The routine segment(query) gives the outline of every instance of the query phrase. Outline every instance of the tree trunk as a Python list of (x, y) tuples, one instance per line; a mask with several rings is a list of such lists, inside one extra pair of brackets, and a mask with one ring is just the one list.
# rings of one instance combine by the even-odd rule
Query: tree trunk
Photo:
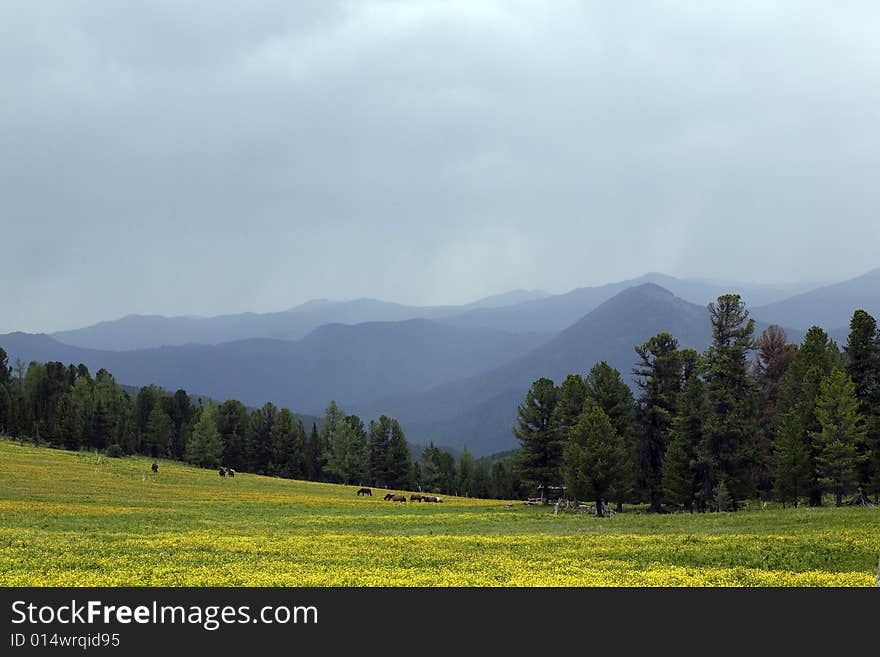
[(597, 517), (604, 517), (602, 500), (601, 499), (597, 499), (596, 504), (596, 513)]
[(838, 489), (835, 493), (835, 500), (837, 508), (842, 506), (842, 491)]

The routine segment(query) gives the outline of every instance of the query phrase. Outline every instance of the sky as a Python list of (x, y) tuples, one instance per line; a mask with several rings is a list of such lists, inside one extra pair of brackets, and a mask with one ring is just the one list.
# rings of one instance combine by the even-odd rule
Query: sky
[(288, 2), (6, 0), (0, 6), (0, 332), (66, 330), (133, 313), (176, 315), (277, 311), (311, 299), (371, 297), (411, 304), (461, 303), (516, 288), (561, 292), (659, 271), (676, 276), (772, 283), (843, 280), (880, 266), (880, 4), (873, 2), (754, 1), (481, 2)]

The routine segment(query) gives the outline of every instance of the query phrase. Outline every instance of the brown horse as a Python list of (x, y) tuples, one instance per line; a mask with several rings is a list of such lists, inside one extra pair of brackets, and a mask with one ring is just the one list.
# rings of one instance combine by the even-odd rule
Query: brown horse
[(424, 498), (422, 495), (418, 494), (412, 494), (410, 497), (410, 502), (417, 501), (421, 502)]
[(406, 502), (406, 496), (398, 494), (389, 494), (385, 496), (386, 501), (387, 500), (398, 502)]
[(362, 487), (357, 491), (357, 495), (359, 496), (364, 495), (372, 496), (372, 493), (370, 488)]

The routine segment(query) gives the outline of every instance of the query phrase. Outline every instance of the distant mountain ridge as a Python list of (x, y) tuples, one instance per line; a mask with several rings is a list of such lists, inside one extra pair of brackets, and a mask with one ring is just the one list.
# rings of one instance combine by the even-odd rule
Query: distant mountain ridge
[[(338, 323), (351, 325), (368, 322), (425, 319), (440, 321), (461, 328), (493, 329), (517, 333), (537, 332), (554, 333), (565, 329), (585, 314), (624, 289), (645, 283), (656, 283), (688, 301), (702, 305), (733, 288), (728, 284), (679, 279), (659, 273), (649, 273), (634, 279), (593, 287), (578, 288), (567, 293), (554, 295), (540, 290), (517, 290), (492, 296), (461, 306), (410, 306), (368, 298), (340, 301), (315, 299), (282, 312), (229, 314), (212, 317), (133, 315), (83, 328), (52, 333), (52, 337), (66, 344), (87, 348), (118, 351), (189, 344), (216, 344), (254, 338), (297, 340), (324, 324)], [(735, 288), (749, 305), (782, 299), (799, 290), (790, 286), (741, 285)]]
[(880, 321), (880, 267), (862, 275), (842, 282), (817, 288), (773, 303), (752, 308), (753, 315), (767, 321), (797, 328), (806, 329), (813, 325), (819, 326), (829, 331), (847, 327), (855, 309), (863, 309)]
[(549, 337), (536, 334), (512, 334), (486, 329), (455, 328), (426, 320), (409, 320), (401, 322), (376, 322), (351, 326), (339, 324), (324, 325), (298, 341), (254, 339), (211, 345), (183, 345), (127, 351), (92, 350), (64, 344), (49, 336), (16, 333), (0, 336), (0, 343), (12, 359), (21, 358), (24, 362), (58, 360), (67, 363), (84, 363), (93, 371), (104, 366), (121, 383), (133, 385), (155, 384), (171, 390), (182, 388), (222, 400), (232, 398), (254, 406), (269, 400), (298, 412), (319, 413), (332, 398), (345, 407), (368, 401), (384, 394), (401, 395), (495, 367), (516, 355), (528, 352)]

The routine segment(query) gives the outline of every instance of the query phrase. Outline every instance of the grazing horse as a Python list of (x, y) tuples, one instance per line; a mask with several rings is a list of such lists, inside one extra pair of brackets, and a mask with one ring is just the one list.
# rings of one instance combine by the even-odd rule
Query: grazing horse
[(226, 472), (224, 468), (221, 467), (219, 470), (219, 476), (224, 477), (226, 476)]
[(423, 501), (424, 497), (422, 495), (418, 494), (412, 494), (410, 497), (410, 501), (419, 501), (419, 502)]
[(372, 493), (370, 488), (362, 487), (357, 491), (357, 495), (359, 496), (364, 495), (372, 496)]
[(235, 476), (235, 472), (233, 469), (229, 468), (227, 468), (227, 473), (229, 477), (233, 477)]
[(425, 496), (424, 499), (425, 502), (434, 502), (436, 503), (443, 502), (443, 498), (436, 496)]
[(397, 502), (406, 502), (406, 496), (398, 494), (389, 493), (385, 495), (384, 499)]
[(151, 466), (151, 469), (153, 473), (157, 473), (158, 471), (158, 466), (157, 462), (154, 461)]
[(393, 493), (387, 493), (384, 497), (383, 499), (387, 501), (391, 499), (394, 495)]

